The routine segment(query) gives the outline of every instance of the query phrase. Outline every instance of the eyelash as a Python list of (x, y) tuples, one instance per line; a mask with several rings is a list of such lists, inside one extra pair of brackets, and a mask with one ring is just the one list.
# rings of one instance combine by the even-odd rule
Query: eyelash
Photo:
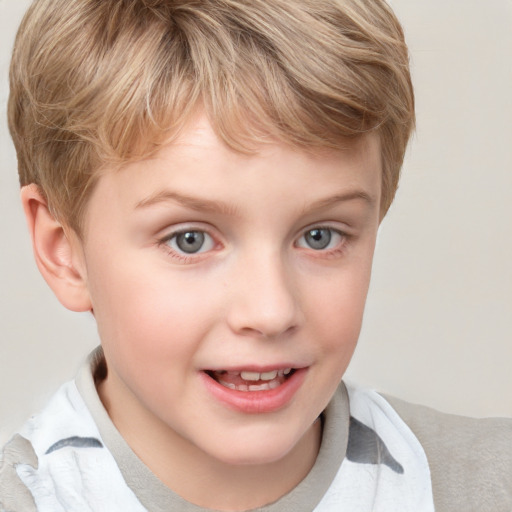
[[(182, 263), (193, 263), (199, 261), (214, 250), (220, 245), (208, 231), (203, 228), (197, 228), (192, 226), (190, 227), (176, 230), (157, 240), (157, 245), (162, 248), (173, 258), (178, 260)], [(330, 226), (316, 225), (304, 230), (294, 244), (295, 247), (308, 251), (315, 257), (326, 258), (333, 258), (345, 252), (350, 241), (351, 235)], [(187, 233), (202, 233), (211, 239), (212, 248), (193, 253), (186, 253), (171, 247), (169, 243), (181, 235), (185, 235)], [(316, 249), (299, 245), (299, 241), (315, 230), (318, 231), (325, 230), (329, 231), (331, 235), (339, 236), (340, 240), (335, 247), (329, 248)]]
[[(177, 230), (157, 240), (157, 245), (165, 250), (172, 258), (177, 259), (182, 263), (190, 263), (200, 261), (201, 257), (205, 256), (213, 250), (219, 245), (215, 240), (215, 238), (206, 230), (203, 228), (190, 227)], [(211, 240), (212, 248), (202, 251), (194, 253), (190, 253), (182, 252), (170, 246), (169, 243), (181, 235), (184, 235), (188, 233), (201, 233), (205, 235)]]
[[(347, 233), (328, 225), (315, 225), (305, 229), (297, 240), (294, 245), (301, 249), (307, 250), (312, 256), (320, 258), (335, 258), (345, 252), (352, 236)], [(331, 242), (333, 234), (339, 238), (339, 240), (334, 247), (329, 248), (315, 249), (311, 247), (306, 247), (299, 245), (300, 240), (304, 239), (306, 236), (314, 231), (320, 231), (322, 230), (326, 230), (330, 232), (330, 238), (328, 244), (328, 246)]]

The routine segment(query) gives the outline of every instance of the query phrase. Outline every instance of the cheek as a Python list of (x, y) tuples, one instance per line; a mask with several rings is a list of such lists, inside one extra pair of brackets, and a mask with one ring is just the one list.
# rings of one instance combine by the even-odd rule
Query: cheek
[(342, 359), (348, 362), (356, 345), (360, 332), (369, 283), (370, 269), (369, 265), (363, 265), (358, 268), (348, 268), (337, 273), (323, 283), (323, 286), (316, 286), (308, 301), (311, 314), (316, 318), (315, 327), (319, 339), (323, 340), (322, 349), (338, 359), (338, 364)]
[(179, 353), (189, 351), (202, 336), (210, 323), (214, 301), (209, 299), (207, 291), (202, 288), (200, 282), (181, 279), (167, 269), (152, 271), (141, 271), (149, 266), (143, 262), (132, 262), (126, 261), (119, 265), (101, 268), (101, 272), (91, 276), (91, 286), (96, 319), (103, 344), (134, 356), (137, 352), (139, 357), (144, 359), (172, 357)]
[(191, 295), (195, 294), (194, 290), (183, 291), (180, 286), (168, 285), (164, 279), (156, 279), (146, 273), (128, 272), (126, 268), (118, 267), (101, 281), (96, 299), (98, 329), (104, 350), (111, 369), (115, 371), (119, 379), (135, 393), (154, 405), (160, 400), (166, 400), (167, 394), (162, 390), (173, 388), (181, 392), (190, 368), (194, 366), (194, 357), (204, 335), (206, 320), (203, 313), (192, 307)]

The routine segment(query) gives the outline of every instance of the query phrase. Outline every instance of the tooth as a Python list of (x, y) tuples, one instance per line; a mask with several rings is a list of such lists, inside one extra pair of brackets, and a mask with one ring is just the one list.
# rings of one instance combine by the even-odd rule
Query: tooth
[(284, 375), (288, 375), (291, 371), (291, 368), (286, 369), (284, 371)]
[(274, 389), (278, 387), (279, 387), (280, 384), (278, 380), (273, 380), (269, 382), (268, 385), (270, 389)]
[(236, 385), (232, 383), (226, 382), (221, 382), (223, 381), (219, 382), (224, 386), (230, 389), (234, 390), (236, 389)]
[(275, 379), (277, 376), (277, 370), (268, 372), (264, 373), (261, 373), (260, 378), (262, 380), (269, 381)]
[(248, 381), (256, 381), (260, 380), (260, 373), (257, 372), (243, 371), (240, 374), (242, 379)]
[(248, 387), (249, 391), (265, 391), (270, 389), (268, 382), (263, 384), (257, 385), (249, 385)]
[(241, 385), (236, 386), (236, 388), (238, 391), (242, 391), (246, 392), (249, 391), (249, 386), (243, 384)]

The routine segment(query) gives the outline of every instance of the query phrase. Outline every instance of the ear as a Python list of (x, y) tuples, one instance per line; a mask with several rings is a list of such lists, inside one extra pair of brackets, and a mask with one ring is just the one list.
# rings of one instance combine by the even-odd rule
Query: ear
[(92, 307), (87, 285), (84, 256), (79, 238), (74, 231), (58, 222), (49, 211), (46, 200), (37, 185), (32, 184), (23, 187), (21, 191), (21, 198), (32, 242), (36, 263), (43, 277), (61, 303), (70, 310), (79, 312), (90, 311)]

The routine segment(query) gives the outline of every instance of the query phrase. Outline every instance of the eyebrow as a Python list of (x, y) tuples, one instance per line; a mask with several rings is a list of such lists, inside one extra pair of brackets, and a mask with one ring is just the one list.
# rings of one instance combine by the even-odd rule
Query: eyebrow
[(135, 209), (141, 209), (156, 205), (161, 203), (172, 202), (178, 203), (187, 208), (198, 211), (210, 213), (230, 215), (236, 214), (237, 209), (223, 202), (204, 198), (199, 198), (176, 192), (169, 190), (163, 190), (148, 197), (140, 201), (136, 204)]
[[(175, 202), (187, 208), (198, 211), (217, 214), (232, 215), (236, 215), (238, 211), (237, 208), (220, 201), (216, 201), (204, 198), (199, 198), (169, 190), (164, 190), (151, 195), (136, 204), (135, 209), (141, 209), (168, 202)], [(330, 207), (341, 202), (346, 202), (354, 200), (361, 200), (372, 206), (376, 203), (376, 199), (372, 196), (362, 190), (355, 190), (344, 193), (338, 194), (318, 200), (311, 205), (304, 206), (303, 212), (312, 212)]]
[(308, 212), (312, 212), (328, 208), (338, 203), (356, 200), (363, 200), (369, 207), (373, 206), (377, 203), (377, 199), (373, 196), (362, 190), (355, 190), (333, 195), (317, 201), (310, 205), (306, 205), (303, 210)]

